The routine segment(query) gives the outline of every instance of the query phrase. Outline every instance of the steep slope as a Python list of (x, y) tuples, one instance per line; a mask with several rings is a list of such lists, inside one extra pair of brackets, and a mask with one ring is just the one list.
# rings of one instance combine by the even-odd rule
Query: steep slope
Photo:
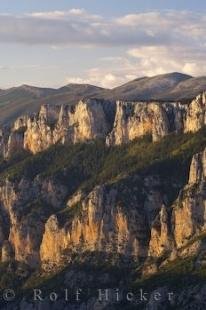
[(41, 88), (25, 85), (21, 85), (23, 86), (13, 88), (6, 90), (2, 90), (0, 94), (0, 112), (1, 116), (0, 119), (0, 123), (3, 124), (7, 123), (13, 120), (19, 116), (23, 114), (32, 113), (38, 110), (41, 103), (41, 99), (49, 95), (53, 95), (56, 91), (52, 89)]
[(84, 98), (94, 98), (114, 100), (125, 100), (129, 101), (144, 100), (152, 100), (171, 101), (192, 99), (193, 98), (206, 89), (206, 77), (201, 77), (193, 78), (189, 75), (178, 73), (170, 73), (151, 77), (146, 77), (135, 79), (135, 80), (113, 89), (105, 89), (96, 86), (85, 84), (71, 84), (57, 89), (39, 88), (26, 85), (1, 91), (0, 94), (0, 124), (9, 123), (24, 113), (30, 114), (38, 111), (41, 104), (50, 104), (54, 105), (69, 104), (75, 104), (80, 100)]
[(136, 102), (120, 101), (114, 102), (109, 100), (95, 99), (84, 99), (75, 104), (59, 105), (42, 105), (38, 113), (32, 116), (23, 115), (15, 120), (10, 129), (3, 128), (1, 132), (0, 149), (0, 153), (4, 158), (8, 158), (22, 151), (28, 151), (34, 154), (43, 151), (56, 144), (75, 144), (83, 142), (91, 142), (98, 138), (103, 140), (107, 146), (126, 144), (140, 137), (147, 135), (151, 136), (154, 143), (173, 133), (196, 132), (206, 125), (206, 94), (204, 91), (194, 99), (183, 103), (179, 102)]
[(163, 93), (163, 94), (158, 97), (164, 99), (166, 95), (168, 99), (173, 100), (180, 100), (184, 99), (193, 98), (199, 93), (200, 93), (206, 89), (206, 77), (202, 76), (204, 77), (196, 77), (184, 80), (185, 81), (182, 81), (172, 90), (166, 94)]
[[(164, 98), (165, 100), (168, 98), (168, 94), (181, 82), (189, 80), (192, 76), (174, 72), (176, 73), (172, 73), (154, 76), (155, 77), (145, 77), (137, 79), (119, 87), (115, 88), (111, 91), (111, 95), (113, 99), (128, 100), (147, 100)], [(183, 95), (184, 97), (184, 92)]]
[(98, 97), (98, 95), (103, 89), (95, 86), (89, 85), (70, 84), (66, 86), (59, 89), (54, 89), (42, 88), (25, 85), (19, 87), (13, 88), (0, 92), (0, 124), (10, 123), (23, 114), (30, 114), (35, 112), (37, 113), (40, 107), (43, 103), (46, 104), (58, 105), (61, 104), (73, 104), (77, 102), (83, 98), (94, 97)]
[(206, 78), (204, 77), (192, 78), (191, 76), (179, 73), (171, 73), (152, 77), (145, 77), (136, 79), (119, 87), (112, 89), (105, 89), (96, 86), (85, 84), (72, 84), (56, 89), (41, 88), (25, 85), (18, 87), (0, 91), (0, 124), (9, 123), (24, 113), (30, 114), (38, 111), (41, 104), (50, 104), (54, 105), (69, 104), (74, 104), (84, 98), (94, 98), (114, 100), (125, 100), (129, 101), (140, 100), (159, 100), (163, 101), (168, 100), (180, 100), (191, 99), (193, 98), (206, 89)]
[[(41, 288), (58, 290), (65, 286), (73, 289), (77, 287), (90, 288), (89, 294), (93, 294), (94, 289), (98, 287), (119, 287), (127, 290), (138, 286), (143, 287), (143, 274), (156, 271), (159, 281), (154, 279), (150, 288), (154, 290), (161, 286), (159, 271), (168, 273), (168, 259), (172, 251), (173, 266), (178, 265), (173, 238), (175, 237), (178, 251), (183, 251), (185, 264), (195, 249), (195, 255), (200, 255), (194, 266), (198, 270), (199, 262), (204, 261), (199, 250), (203, 240), (204, 224), (200, 219), (205, 207), (205, 152), (202, 153), (206, 145), (205, 127), (197, 133), (175, 134), (154, 144), (148, 137), (125, 145), (107, 148), (102, 141), (86, 144), (56, 146), (34, 156), (30, 155), (1, 163), (0, 184), (0, 214), (1, 228), (0, 235), (1, 263), (0, 288), (18, 287), (18, 293), (29, 294), (28, 288)], [(21, 300), (20, 310), (28, 309), (29, 305), (24, 302), (32, 297), (26, 296), (24, 301), (18, 298), (10, 307)], [(96, 309), (91, 295), (83, 301), (92, 310)], [(176, 275), (169, 272), (169, 280), (164, 283), (165, 291), (170, 291), (167, 285)], [(59, 298), (56, 307), (63, 310), (65, 306)], [(184, 226), (188, 228), (185, 235), (182, 232)], [(198, 208), (197, 217), (192, 211)], [(192, 155), (198, 153), (194, 157), (190, 166)], [(50, 309), (49, 303), (43, 309)], [(155, 247), (158, 235), (160, 240)], [(52, 278), (52, 272), (58, 273)], [(38, 304), (32, 308), (37, 310)], [(170, 238), (171, 226), (173, 233)], [(200, 242), (195, 239), (200, 236)], [(193, 246), (198, 241), (198, 247)], [(184, 290), (188, 290), (185, 283)]]

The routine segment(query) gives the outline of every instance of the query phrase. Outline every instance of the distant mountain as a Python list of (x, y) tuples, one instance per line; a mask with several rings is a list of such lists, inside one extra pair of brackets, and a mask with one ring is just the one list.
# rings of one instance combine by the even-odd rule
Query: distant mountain
[(125, 100), (129, 101), (146, 100), (174, 100), (192, 99), (201, 92), (206, 89), (206, 77), (196, 77), (176, 72), (160, 75), (152, 77), (146, 77), (138, 78), (121, 86), (111, 89), (107, 89), (87, 84), (69, 84), (58, 89), (44, 88), (36, 87), (25, 85), (4, 90), (0, 90), (0, 124), (4, 123), (8, 123), (23, 114), (33, 113), (38, 111), (41, 104), (45, 103), (54, 104), (74, 104), (83, 98), (100, 98), (114, 100)]
[(58, 92), (70, 92), (70, 94), (79, 95), (81, 96), (85, 94), (86, 93), (87, 95), (91, 94), (98, 93), (104, 90), (104, 88), (96, 86), (95, 86), (88, 84), (75, 84), (71, 83), (58, 89)]
[[(136, 79), (121, 86), (115, 88), (111, 91), (113, 99), (132, 100), (136, 100), (141, 99), (139, 100), (162, 99), (167, 99), (169, 94), (175, 89), (179, 84), (189, 80), (192, 78), (191, 76), (175, 72), (175, 73), (153, 76), (155, 77), (145, 77)], [(206, 77), (205, 80), (206, 83)]]
[(206, 78), (205, 76), (201, 76), (203, 77), (190, 78), (180, 82), (181, 83), (178, 83), (174, 89), (167, 93), (163, 93), (161, 97), (161, 95), (158, 97), (164, 99), (167, 98), (173, 100), (177, 100), (194, 98), (197, 94), (201, 93), (201, 92), (206, 90)]
[(42, 88), (25, 85), (11, 88), (9, 89), (0, 91), (0, 122), (7, 122), (17, 117), (23, 113), (27, 113), (34, 112), (38, 109), (41, 103), (41, 98), (51, 95), (55, 94), (56, 90), (47, 88)]
[(84, 97), (98, 96), (104, 89), (96, 86), (83, 84), (70, 84), (65, 86), (58, 89), (44, 88), (40, 88), (27, 85), (23, 85), (19, 87), (16, 87), (0, 91), (0, 124), (9, 123), (15, 119), (19, 116), (23, 114), (30, 114), (38, 111), (40, 106), (44, 103), (55, 104), (73, 104), (75, 103)]
[(55, 104), (75, 104), (80, 100), (84, 98), (94, 97), (96, 98), (100, 98), (105, 95), (109, 94), (110, 91), (106, 89), (92, 85), (86, 84), (69, 84), (56, 90), (56, 92), (54, 96), (50, 96), (46, 98), (44, 98), (44, 102), (46, 103)]

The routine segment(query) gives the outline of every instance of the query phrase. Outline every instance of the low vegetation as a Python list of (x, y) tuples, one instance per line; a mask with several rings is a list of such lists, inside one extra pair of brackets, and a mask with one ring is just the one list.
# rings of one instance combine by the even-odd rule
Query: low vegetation
[[(95, 185), (105, 183), (112, 183), (123, 180), (128, 176), (138, 173), (144, 175), (150, 174), (157, 175), (162, 179), (166, 191), (171, 194), (170, 200), (172, 200), (179, 188), (185, 184), (188, 177), (189, 164), (194, 153), (202, 151), (206, 145), (206, 129), (204, 128), (197, 133), (177, 134), (172, 134), (156, 143), (152, 143), (151, 137), (147, 136), (136, 140), (128, 144), (109, 148), (105, 146), (104, 141), (100, 140), (87, 143), (72, 145), (56, 145), (43, 152), (33, 156), (30, 154), (20, 154), (9, 161), (1, 160), (0, 167), (0, 180), (2, 181), (8, 178), (13, 181), (17, 181), (24, 177), (32, 180), (38, 175), (44, 178), (51, 176), (70, 187), (72, 192), (80, 187), (89, 190)], [(176, 184), (177, 189), (171, 187), (171, 183)]]

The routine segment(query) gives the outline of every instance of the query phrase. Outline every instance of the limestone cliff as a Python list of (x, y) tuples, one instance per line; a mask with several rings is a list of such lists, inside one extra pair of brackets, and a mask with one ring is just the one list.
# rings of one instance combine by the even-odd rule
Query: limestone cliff
[(32, 182), (27, 180), (22, 179), (19, 183), (13, 183), (7, 180), (0, 187), (0, 208), (1, 220), (0, 243), (2, 261), (9, 260), (14, 258), (18, 261), (22, 261), (27, 263), (32, 266), (39, 264), (39, 249), (44, 229), (44, 223), (51, 212), (59, 207), (59, 202), (64, 198), (67, 191), (64, 187), (55, 185), (52, 180), (46, 180), (42, 182), (37, 179)]
[(206, 111), (206, 95), (203, 93), (190, 102), (127, 102), (117, 101), (116, 103), (104, 100), (89, 99), (81, 100), (75, 105), (52, 106), (43, 104), (37, 116), (22, 116), (15, 121), (10, 131), (0, 135), (0, 152), (5, 157), (9, 157), (14, 153), (25, 149), (35, 154), (44, 150), (57, 143), (72, 143), (85, 142), (99, 138), (103, 138), (108, 146), (125, 143), (148, 134), (152, 136), (154, 142), (173, 132), (195, 132), (202, 128), (206, 122), (205, 109)]
[[(151, 176), (142, 180), (142, 185), (144, 189), (144, 201), (139, 202), (139, 192), (131, 192), (132, 198), (125, 203), (119, 197), (120, 190), (113, 186), (103, 185), (97, 186), (89, 193), (78, 191), (73, 195), (68, 197), (68, 187), (55, 183), (53, 179), (41, 180), (37, 176), (33, 182), (23, 179), (18, 183), (13, 183), (6, 181), (0, 187), (1, 224), (0, 239), (0, 245), (2, 253), (2, 260), (6, 260), (12, 255), (18, 260), (36, 264), (48, 262), (58, 263), (67, 258), (70, 251), (98, 251), (115, 252), (127, 256), (156, 258), (165, 256), (170, 257), (181, 254), (188, 242), (205, 231), (205, 165), (206, 151), (195, 155), (192, 160), (189, 175), (188, 184), (182, 188), (176, 201), (170, 206), (165, 204), (165, 198), (160, 190), (156, 190), (155, 186), (162, 188), (161, 184)], [(140, 103), (117, 102), (116, 104), (106, 101), (91, 99), (81, 101), (75, 106), (56, 106), (42, 105), (39, 114), (33, 117), (23, 117), (16, 120), (9, 135), (5, 135), (2, 130), (0, 142), (2, 155), (8, 157), (20, 150), (26, 149), (34, 153), (39, 152), (58, 142), (65, 143), (76, 143), (101, 138), (105, 139), (108, 145), (125, 143), (145, 134), (151, 134), (154, 142), (171, 132), (182, 132), (199, 130), (205, 123), (205, 94), (203, 93), (190, 103)], [(40, 216), (35, 220), (29, 215), (36, 206)], [(35, 224), (40, 228), (36, 236)], [(69, 202), (64, 204), (66, 196)], [(51, 206), (48, 213), (47, 205)], [(42, 204), (45, 208), (42, 214)]]
[(187, 132), (189, 131), (194, 132), (198, 131), (201, 128), (206, 124), (206, 93), (204, 92), (198, 96), (190, 103), (186, 112), (186, 117), (184, 125), (184, 131)]
[(205, 167), (206, 149), (204, 152), (194, 155), (188, 176), (188, 184), (180, 190), (179, 196), (172, 205), (164, 205), (167, 200), (161, 190), (161, 182), (158, 178), (151, 175), (143, 178), (137, 175), (132, 176), (127, 179), (129, 186), (124, 183), (116, 184), (107, 184), (96, 186), (88, 193), (79, 190), (72, 195), (68, 194), (70, 189), (65, 185), (60, 184), (52, 178), (42, 178), (37, 176), (33, 181), (23, 179), (13, 182), (7, 180), (0, 185), (0, 240), (1, 262), (14, 259), (18, 261), (25, 262), (34, 267), (40, 264), (44, 267), (57, 266), (70, 261), (73, 253), (103, 252), (109, 255), (121, 255), (125, 257), (130, 257), (135, 260), (146, 260), (145, 264), (144, 273), (157, 271), (159, 267), (156, 260), (161, 258), (162, 264), (179, 256), (186, 256), (193, 253), (198, 253), (201, 249), (201, 235), (206, 232), (205, 221), (205, 199), (206, 195), (205, 188)]
[(197, 255), (201, 250), (201, 237), (206, 231), (206, 149), (201, 153), (195, 154), (193, 157), (190, 168), (188, 182), (186, 186), (181, 190), (177, 199), (171, 207), (169, 208), (162, 207), (158, 215), (152, 224), (150, 244), (149, 242), (148, 260), (150, 264), (145, 266), (145, 272), (148, 273), (156, 271), (156, 268), (150, 266), (158, 259), (162, 257), (163, 261), (169, 259), (174, 259), (181, 256)]
[(109, 102), (106, 102), (98, 100), (84, 100), (86, 101), (81, 101), (75, 106), (62, 106), (59, 114), (58, 121), (53, 131), (54, 143), (60, 141), (64, 144), (67, 140), (72, 143), (83, 142), (91, 140), (98, 138), (104, 138), (109, 131), (111, 126), (110, 119), (111, 115), (109, 115), (107, 111), (111, 111), (111, 114), (113, 113), (112, 108), (113, 104)]
[(117, 101), (116, 115), (112, 132), (108, 136), (106, 141), (107, 145), (121, 144), (130, 141), (147, 134), (151, 134), (153, 138), (153, 141), (158, 141), (162, 137), (168, 134), (169, 129), (168, 126), (168, 120), (167, 115), (165, 111), (160, 104), (156, 103), (133, 102), (133, 103)]
[[(120, 255), (137, 260), (147, 257), (148, 245), (150, 233), (150, 226), (163, 203), (163, 199), (160, 192), (156, 189), (157, 181), (145, 179), (142, 185), (138, 176), (133, 176), (130, 187), (122, 184), (120, 188), (115, 185), (98, 185), (89, 193), (79, 192), (68, 197), (69, 188), (57, 182), (51, 178), (43, 179), (36, 177), (33, 181), (22, 179), (18, 182), (4, 181), (0, 187), (0, 243), (1, 261), (6, 261), (14, 259), (28, 264), (33, 267), (41, 264), (46, 267), (53, 265), (57, 266), (69, 261), (73, 253), (96, 252), (103, 252), (113, 257)], [(145, 194), (144, 200), (139, 194), (143, 185)], [(131, 195), (131, 200), (124, 200), (128, 195)], [(67, 197), (69, 198), (67, 203), (64, 202)]]
[(177, 248), (180, 248), (186, 244), (187, 244), (188, 240), (204, 231), (206, 227), (205, 225), (206, 213), (206, 168), (206, 150), (203, 152), (194, 156), (192, 161), (190, 170), (189, 181), (187, 185), (182, 191), (174, 207), (173, 215), (174, 235), (175, 240)]
[[(114, 255), (122, 254), (131, 257), (145, 257), (146, 253), (147, 226), (145, 216), (138, 209), (132, 208), (126, 212), (126, 206), (123, 207), (118, 203), (116, 190), (107, 188), (104, 186), (98, 186), (86, 197), (77, 205), (69, 207), (68, 214), (64, 214), (64, 221), (63, 225), (57, 215), (52, 215), (48, 220), (45, 226), (45, 231), (41, 245), (40, 252), (41, 261), (45, 264), (60, 264), (62, 261), (70, 259), (70, 252), (105, 252)], [(144, 229), (141, 225), (145, 222)]]

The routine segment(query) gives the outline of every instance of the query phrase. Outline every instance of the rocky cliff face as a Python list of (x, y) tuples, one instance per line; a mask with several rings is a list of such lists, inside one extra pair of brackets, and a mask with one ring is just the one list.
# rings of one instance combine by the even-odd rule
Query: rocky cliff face
[(162, 137), (168, 134), (169, 130), (168, 125), (168, 120), (166, 112), (161, 106), (160, 104), (154, 103), (149, 103), (147, 104), (142, 102), (136, 103), (123, 102), (117, 101), (116, 115), (112, 132), (108, 136), (106, 142), (109, 145), (120, 144), (125, 143), (139, 137), (143, 136), (147, 134), (151, 134), (153, 138), (153, 141), (158, 141)]
[(206, 233), (206, 149), (204, 151), (193, 156), (190, 169), (188, 183), (180, 192), (178, 198), (170, 208), (162, 207), (158, 215), (152, 225), (151, 234), (151, 238), (149, 243), (148, 260), (153, 262), (149, 264), (149, 268), (146, 264), (146, 273), (154, 272), (157, 271), (157, 265), (154, 267), (153, 263), (159, 258), (163, 258), (163, 262), (168, 260), (172, 260), (178, 257), (186, 257), (192, 255), (197, 255), (197, 253), (201, 252), (202, 236)]
[[(181, 190), (177, 199), (171, 206), (165, 205), (165, 198), (157, 186), (161, 187), (160, 180), (156, 180), (152, 177), (141, 180), (145, 198), (140, 202), (138, 187), (135, 181), (131, 189), (131, 199), (126, 202), (118, 197), (121, 191), (116, 186), (102, 185), (95, 187), (89, 194), (79, 191), (71, 197), (67, 197), (69, 190), (66, 186), (56, 183), (51, 179), (42, 180), (37, 178), (32, 182), (24, 179), (16, 183), (5, 181), (0, 188), (1, 225), (0, 240), (3, 262), (13, 255), (17, 260), (28, 262), (33, 265), (52, 263), (58, 264), (71, 257), (68, 253), (72, 251), (102, 251), (138, 258), (143, 257), (153, 259), (164, 257), (170, 258), (183, 254), (182, 249), (187, 246), (188, 241), (204, 232), (205, 226), (205, 201), (206, 151), (193, 156), (187, 185)], [(154, 142), (173, 131), (179, 132), (196, 131), (205, 124), (205, 93), (188, 104), (174, 103), (133, 103), (121, 102), (113, 103), (105, 101), (89, 100), (81, 101), (75, 106), (64, 106), (58, 107), (42, 106), (38, 116), (32, 117), (24, 117), (17, 119), (12, 128), (9, 137), (2, 132), (0, 142), (2, 155), (8, 157), (17, 151), (25, 149), (35, 153), (39, 152), (58, 142), (64, 143), (68, 142), (73, 143), (92, 140), (98, 138), (104, 138), (108, 145), (125, 143), (145, 134), (152, 134)], [(39, 228), (38, 234), (34, 231), (37, 224)], [(65, 198), (69, 199), (66, 205)]]
[[(122, 185), (119, 189), (116, 185), (104, 185), (96, 186), (88, 195), (78, 192), (70, 197), (65, 206), (65, 199), (68, 194), (68, 188), (50, 179), (35, 178), (32, 182), (24, 179), (17, 183), (6, 181), (0, 186), (0, 218), (2, 222), (0, 236), (1, 261), (8, 261), (15, 258), (17, 261), (24, 262), (34, 267), (41, 265), (48, 269), (52, 266), (58, 266), (69, 262), (73, 253), (98, 252), (104, 252), (114, 258), (118, 255), (136, 260), (147, 258), (148, 245), (150, 233), (150, 226), (164, 201), (160, 193), (156, 188), (157, 183), (147, 179), (143, 180), (145, 193), (145, 198), (138, 197), (141, 189), (139, 176), (133, 176), (130, 187)], [(123, 198), (133, 192), (130, 201)]]
[(83, 142), (99, 138), (104, 138), (110, 130), (111, 126), (110, 118), (114, 112), (114, 107), (111, 102), (94, 100), (87, 100), (85, 101), (81, 101), (75, 106), (62, 106), (59, 114), (58, 121), (54, 129), (53, 133), (54, 143), (60, 141), (64, 144), (67, 140), (71, 143)]
[(23, 179), (18, 182), (4, 181), (0, 187), (0, 245), (2, 262), (9, 261), (15, 258), (18, 261), (24, 262), (34, 267), (41, 265), (46, 269), (68, 263), (74, 253), (99, 252), (104, 252), (112, 257), (118, 255), (136, 260), (146, 260), (143, 272), (147, 273), (156, 272), (161, 265), (156, 261), (161, 259), (163, 265), (166, 261), (201, 252), (201, 237), (206, 231), (205, 223), (206, 175), (206, 150), (193, 156), (186, 186), (181, 190), (178, 197), (172, 205), (165, 205), (166, 197), (161, 191), (161, 182), (157, 177), (149, 176), (142, 179), (137, 175), (128, 178), (129, 184), (100, 185), (95, 187), (88, 194), (80, 191), (68, 196), (69, 190), (66, 185), (62, 185), (51, 178), (42, 179), (37, 177), (32, 181)]
[(37, 179), (32, 182), (27, 180), (22, 179), (19, 183), (12, 183), (7, 180), (0, 186), (0, 200), (1, 226), (1, 238), (0, 242), (1, 246), (1, 261), (8, 261), (15, 258), (18, 261), (22, 261), (32, 266), (35, 266), (39, 264), (39, 249), (44, 229), (44, 223), (51, 212), (59, 207), (59, 203), (66, 195), (67, 191), (64, 187), (55, 185), (51, 180), (41, 182)]
[[(108, 102), (93, 100), (84, 100), (86, 101), (81, 101), (75, 106), (64, 106), (58, 107), (42, 106), (38, 117), (28, 119), (24, 136), (24, 149), (28, 150), (35, 154), (36, 153), (46, 149), (52, 145), (59, 142), (63, 143), (67, 142), (74, 143), (82, 142), (105, 137), (109, 131), (111, 126), (110, 121), (114, 109), (112, 103)], [(112, 114), (108, 115), (107, 109)]]
[[(136, 208), (132, 208), (127, 211), (118, 203), (116, 190), (112, 188), (106, 188), (106, 186), (98, 186), (90, 194), (75, 206), (70, 207), (68, 217), (63, 225), (57, 216), (53, 215), (49, 218), (45, 226), (45, 231), (41, 245), (40, 254), (42, 263), (53, 263), (60, 264), (62, 259), (64, 260), (70, 258), (68, 252), (105, 252), (114, 255), (121, 254), (130, 257), (145, 257), (146, 253), (146, 243), (144, 239), (147, 234), (147, 226), (145, 216)], [(145, 221), (145, 228), (140, 226)], [(71, 219), (71, 213), (75, 214)]]
[(203, 93), (189, 103), (171, 102), (157, 103), (159, 102), (127, 102), (117, 101), (116, 103), (108, 101), (91, 99), (83, 100), (73, 106), (55, 106), (43, 105), (40, 110), (39, 114), (33, 117), (23, 116), (16, 120), (10, 132), (2, 132), (0, 138), (0, 151), (4, 157), (8, 157), (15, 153), (24, 149), (30, 151), (34, 154), (42, 151), (57, 143), (76, 143), (89, 141), (98, 138), (103, 138), (108, 146), (125, 143), (148, 134), (152, 136), (154, 142), (158, 140), (172, 132), (193, 132), (197, 131), (205, 125), (206, 121), (205, 111), (206, 109), (206, 95)]
[[(23, 265), (29, 266), (29, 272), (41, 270), (41, 276), (63, 267), (70, 268), (65, 275), (64, 284), (73, 287), (80, 284), (87, 286), (96, 284), (93, 268), (90, 276), (87, 268), (77, 271), (72, 264), (76, 257), (80, 257), (82, 264), (90, 262), (91, 256), (97, 262), (98, 255), (104, 263), (117, 263), (121, 257), (120, 269), (135, 266), (135, 278), (154, 273), (158, 276), (158, 271), (178, 259), (187, 260), (190, 256), (194, 257), (194, 269), (205, 264), (206, 243), (205, 210), (206, 188), (205, 184), (206, 172), (206, 150), (194, 155), (191, 161), (189, 170), (187, 165), (188, 179), (179, 185), (170, 183), (169, 189), (163, 187), (169, 178), (162, 178), (160, 172), (152, 169), (142, 173), (137, 171), (111, 181), (103, 183), (96, 182), (88, 187), (80, 187), (78, 183), (70, 190), (71, 184), (67, 179), (63, 181), (55, 175), (37, 175), (32, 179), (21, 176), (12, 181), (7, 179), (1, 180), (0, 187), (0, 261), (12, 268), (14, 260)], [(117, 277), (117, 273), (113, 275), (103, 272), (98, 278), (98, 284), (104, 285)], [(178, 191), (171, 200), (168, 198), (173, 185)], [(134, 280), (134, 273), (129, 273), (128, 269), (126, 275)], [(66, 175), (61, 169), (61, 177)], [(120, 286), (127, 285), (120, 281)], [(153, 144), (148, 142), (151, 149)], [(32, 158), (42, 157), (38, 155)]]
[(189, 131), (194, 132), (198, 130), (204, 126), (206, 122), (206, 94), (205, 92), (195, 98), (190, 104), (186, 112), (186, 117), (184, 125), (184, 131), (187, 132)]

